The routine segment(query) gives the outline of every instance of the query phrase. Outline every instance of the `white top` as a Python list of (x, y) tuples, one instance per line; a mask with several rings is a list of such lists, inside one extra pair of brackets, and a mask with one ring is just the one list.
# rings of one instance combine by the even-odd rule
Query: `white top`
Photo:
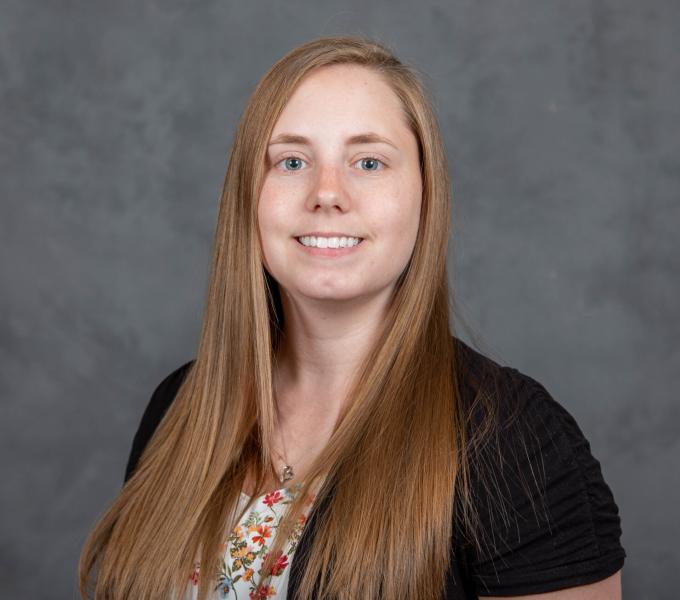
[[(277, 599), (286, 597), (291, 562), (309, 512), (316, 496), (312, 494), (291, 535), (286, 543), (278, 560), (274, 563), (269, 580), (263, 579), (260, 569), (272, 544), (279, 522), (302, 485), (298, 483), (288, 488), (281, 488), (257, 497), (251, 507), (232, 530), (223, 545), (224, 556), (215, 578), (216, 588), (209, 597), (212, 600)], [(200, 563), (196, 562), (183, 600), (197, 600)], [(251, 501), (251, 497), (242, 492), (235, 513), (240, 513)]]

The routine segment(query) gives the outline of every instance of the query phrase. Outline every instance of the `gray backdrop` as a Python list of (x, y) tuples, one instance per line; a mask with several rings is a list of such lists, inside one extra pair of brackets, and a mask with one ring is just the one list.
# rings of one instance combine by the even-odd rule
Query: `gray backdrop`
[(168, 372), (195, 355), (218, 200), (235, 124), (255, 83), (273, 62), (294, 46), (318, 35), (349, 33), (371, 35), (393, 46), (401, 58), (421, 69), (435, 98), (449, 156), (454, 200), (450, 273), (461, 316), (472, 329), (460, 335), (494, 358), (539, 379), (580, 422), (620, 506), (627, 559), (623, 574), (626, 599), (675, 599), (680, 588), (677, 508), (680, 504), (679, 384), (680, 204), (680, 4), (671, 0), (614, 0), (554, 2), (503, 1), (347, 2), (342, 7), (316, 2), (33, 2), (4, 0), (0, 9), (0, 352), (2, 475), (0, 553), (2, 598), (75, 598), (76, 561), (86, 532), (119, 491), (132, 437), (153, 388)]

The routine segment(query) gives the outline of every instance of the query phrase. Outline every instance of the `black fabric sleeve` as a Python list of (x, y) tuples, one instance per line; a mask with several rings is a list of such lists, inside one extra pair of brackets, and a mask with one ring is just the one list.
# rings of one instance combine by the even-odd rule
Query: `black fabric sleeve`
[(592, 455), (589, 443), (571, 414), (555, 400), (541, 383), (511, 367), (501, 367), (502, 377), (506, 379), (505, 388), (512, 392), (503, 399), (500, 415), (512, 415), (499, 430), (497, 438), (480, 451), (471, 480), (473, 495), (479, 511), (480, 548), (470, 544), (464, 554), (465, 569), (478, 596), (510, 596), (541, 593), (592, 583), (606, 578), (621, 569), (626, 555), (620, 543), (621, 530), (618, 509), (610, 489), (603, 478), (599, 461)]
[(174, 398), (189, 368), (194, 363), (193, 358), (167, 375), (156, 387), (146, 407), (133, 440), (124, 476), (124, 484), (131, 477), (145, 448)]

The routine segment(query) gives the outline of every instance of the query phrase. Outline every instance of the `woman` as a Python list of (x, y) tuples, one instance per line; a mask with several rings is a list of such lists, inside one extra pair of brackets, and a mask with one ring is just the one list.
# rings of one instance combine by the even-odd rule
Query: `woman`
[(446, 259), (450, 203), (447, 164), (433, 109), (416, 73), (379, 44), (356, 37), (325, 37), (306, 43), (280, 59), (258, 83), (238, 126), (221, 197), (204, 320), (196, 358), (170, 373), (155, 390), (133, 443), (123, 489), (88, 537), (80, 561), (81, 593), (85, 598), (89, 581), (95, 598), (358, 598), (461, 599), (510, 595), (555, 600), (620, 598), (620, 571), (624, 559), (616, 504), (577, 424), (537, 380), (474, 351), (450, 333)]

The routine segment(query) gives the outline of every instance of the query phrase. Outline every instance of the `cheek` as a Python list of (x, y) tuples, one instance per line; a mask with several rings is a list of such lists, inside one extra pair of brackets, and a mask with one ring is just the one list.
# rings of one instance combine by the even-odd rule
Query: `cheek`
[(273, 174), (269, 174), (265, 179), (260, 192), (260, 204), (266, 205), (268, 210), (276, 212), (292, 206), (307, 195), (309, 183), (308, 178), (304, 178), (299, 176), (286, 176)]
[(380, 209), (372, 216), (377, 230), (390, 237), (402, 239), (404, 244), (413, 242), (418, 229), (421, 205), (421, 193), (419, 189), (400, 188), (402, 189), (395, 189), (391, 195), (387, 196)]
[(263, 222), (271, 212), (275, 205), (277, 196), (275, 188), (266, 179), (261, 190), (258, 202), (258, 218)]
[(286, 213), (290, 203), (287, 199), (284, 191), (277, 190), (275, 186), (264, 186), (258, 204), (258, 222), (260, 226), (260, 230), (263, 235), (267, 233), (276, 233), (290, 225), (290, 221)]
[(395, 200), (386, 206), (387, 210), (378, 216), (378, 226), (387, 247), (391, 248), (392, 260), (396, 268), (401, 269), (411, 256), (414, 248), (418, 233), (421, 207), (420, 191), (416, 189), (404, 194), (395, 195)]
[(419, 228), (421, 208), (422, 204), (422, 185), (420, 176), (417, 173), (410, 181), (409, 191), (404, 203), (404, 212), (408, 214), (404, 214), (405, 229), (412, 244), (415, 243), (415, 239)]

